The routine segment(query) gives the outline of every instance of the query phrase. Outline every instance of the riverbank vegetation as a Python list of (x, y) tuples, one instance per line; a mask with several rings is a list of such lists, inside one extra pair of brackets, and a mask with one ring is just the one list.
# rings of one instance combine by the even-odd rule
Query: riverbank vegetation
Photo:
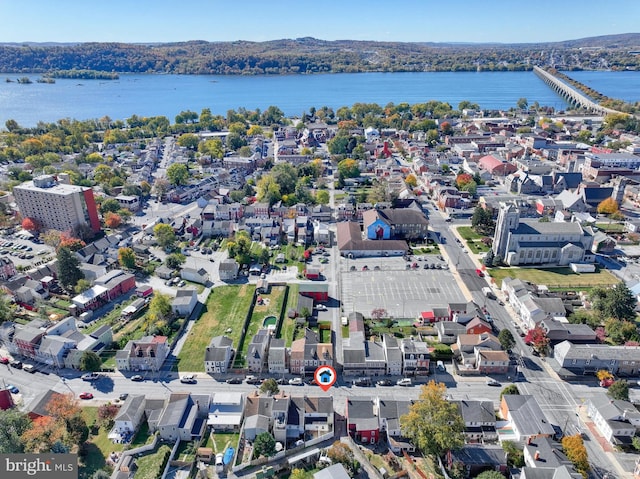
[(590, 38), (566, 42), (510, 45), (484, 44), (409, 43), (342, 40), (326, 41), (313, 38), (286, 39), (261, 42), (240, 41), (234, 42), (216, 42), (194, 41), (153, 45), (113, 43), (85, 43), (73, 45), (0, 45), (0, 71), (11, 73), (43, 73), (53, 70), (89, 69), (104, 72), (116, 72), (238, 75), (310, 73), (444, 71), (515, 71), (532, 70), (534, 60), (539, 66), (559, 65), (564, 69), (640, 69), (640, 56), (631, 54), (629, 45), (640, 44), (639, 34), (629, 34)]

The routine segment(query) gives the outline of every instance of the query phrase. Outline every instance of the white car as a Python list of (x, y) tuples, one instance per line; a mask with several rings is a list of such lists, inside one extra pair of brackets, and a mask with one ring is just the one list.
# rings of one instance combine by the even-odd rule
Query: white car
[(302, 378), (298, 377), (297, 377), (289, 380), (289, 384), (292, 385), (302, 385), (304, 384)]
[(409, 378), (404, 378), (397, 381), (396, 385), (400, 386), (404, 386), (407, 387), (412, 385), (412, 380)]
[(326, 311), (327, 309), (327, 307), (326, 306), (322, 304), (319, 304), (314, 306), (314, 309), (321, 311)]
[(182, 376), (181, 375), (180, 382), (182, 383), (191, 384), (196, 383), (196, 379), (194, 375), (192, 374), (187, 374)]

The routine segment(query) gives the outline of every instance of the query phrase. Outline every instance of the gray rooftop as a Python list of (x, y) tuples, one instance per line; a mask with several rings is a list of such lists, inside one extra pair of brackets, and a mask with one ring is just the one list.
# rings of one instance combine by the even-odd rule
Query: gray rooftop
[(532, 395), (504, 395), (503, 398), (508, 408), (511, 419), (521, 436), (553, 435), (555, 431), (547, 419), (539, 405)]

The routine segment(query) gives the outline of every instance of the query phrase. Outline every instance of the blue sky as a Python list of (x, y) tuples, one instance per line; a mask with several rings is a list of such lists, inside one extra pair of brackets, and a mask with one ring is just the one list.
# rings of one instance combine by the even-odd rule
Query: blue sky
[(541, 0), (533, 1), (511, 0), (371, 0), (367, 1), (357, 0), (238, 0), (232, 1), (208, 0), (112, 0), (108, 1), (76, 0), (0, 0), (0, 42), (82, 42), (87, 41), (112, 42), (167, 42), (193, 40), (222, 41), (247, 40), (258, 41), (309, 36), (327, 40), (341, 39), (420, 42), (524, 42), (555, 41), (610, 34), (640, 32), (640, 0)]

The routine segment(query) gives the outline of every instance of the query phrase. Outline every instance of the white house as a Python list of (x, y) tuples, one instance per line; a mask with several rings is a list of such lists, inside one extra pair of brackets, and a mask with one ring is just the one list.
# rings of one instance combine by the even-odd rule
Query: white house
[(227, 372), (233, 355), (233, 341), (228, 336), (218, 336), (213, 338), (205, 351), (205, 358), (204, 363), (206, 372), (214, 374), (222, 374)]
[(145, 404), (146, 400), (144, 395), (129, 395), (120, 409), (115, 419), (114, 425), (108, 437), (115, 442), (119, 442), (133, 435), (137, 430), (143, 419), (145, 411)]
[(209, 280), (209, 273), (203, 268), (198, 269), (188, 268), (183, 268), (180, 273), (182, 279), (200, 284), (206, 284)]
[(615, 400), (603, 393), (599, 393), (587, 401), (587, 410), (588, 416), (592, 418), (601, 434), (613, 445), (621, 445), (630, 444), (640, 424), (640, 414), (631, 402), (622, 400)]
[(182, 317), (188, 317), (193, 311), (198, 301), (196, 289), (178, 289), (176, 296), (172, 301), (171, 306), (173, 314)]

